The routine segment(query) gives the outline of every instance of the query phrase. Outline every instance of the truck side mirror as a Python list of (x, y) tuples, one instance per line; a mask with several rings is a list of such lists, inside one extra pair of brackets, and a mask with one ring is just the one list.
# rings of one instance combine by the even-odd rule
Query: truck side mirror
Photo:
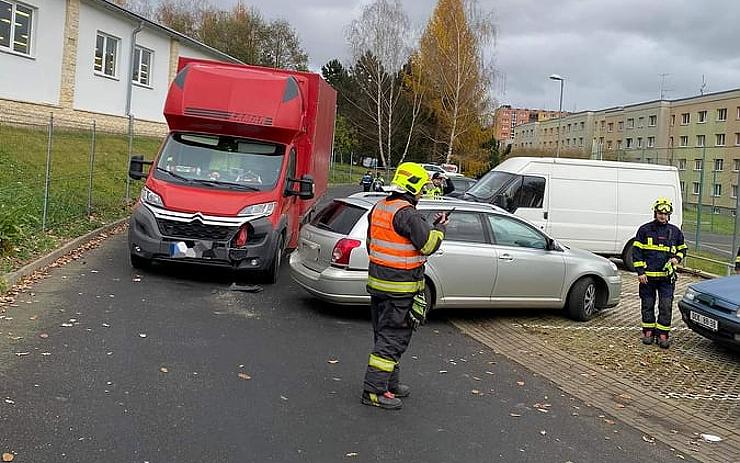
[[(299, 197), (299, 199), (305, 200), (314, 198), (314, 182), (312, 176), (308, 175), (303, 175), (300, 179), (290, 178), (287, 182), (289, 186), (286, 188), (285, 195), (288, 196), (294, 195)], [(296, 184), (298, 185), (298, 190), (294, 189)]]
[(144, 174), (144, 165), (152, 165), (154, 161), (145, 161), (143, 155), (133, 155), (130, 159), (128, 176), (134, 180), (139, 180), (144, 178), (148, 175), (148, 171)]

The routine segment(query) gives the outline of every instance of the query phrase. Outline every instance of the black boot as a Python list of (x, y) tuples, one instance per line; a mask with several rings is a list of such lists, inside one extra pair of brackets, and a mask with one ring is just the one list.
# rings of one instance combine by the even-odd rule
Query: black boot
[(391, 393), (392, 392), (395, 396), (395, 397), (402, 398), (408, 397), (410, 394), (410, 388), (408, 385), (399, 383), (398, 385), (389, 388)]
[(648, 345), (653, 344), (654, 340), (654, 332), (651, 330), (643, 330), (642, 336), (641, 339), (643, 344)]
[(670, 346), (671, 342), (668, 335), (669, 334), (661, 333), (658, 338), (657, 341), (658, 346), (663, 349), (668, 349)]
[(364, 391), (362, 395), (362, 404), (369, 405), (391, 410), (402, 408), (402, 401), (390, 392), (386, 392), (383, 394), (377, 394)]

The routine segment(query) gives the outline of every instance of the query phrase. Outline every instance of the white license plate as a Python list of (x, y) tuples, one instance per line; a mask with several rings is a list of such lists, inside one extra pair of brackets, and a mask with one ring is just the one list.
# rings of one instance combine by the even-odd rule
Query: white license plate
[(697, 313), (693, 311), (690, 311), (690, 319), (700, 325), (711, 330), (716, 331), (718, 330), (718, 321), (714, 319), (701, 314)]

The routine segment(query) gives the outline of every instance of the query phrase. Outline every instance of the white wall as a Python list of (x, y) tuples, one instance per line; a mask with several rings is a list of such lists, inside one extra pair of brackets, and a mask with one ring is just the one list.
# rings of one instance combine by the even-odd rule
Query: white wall
[(132, 112), (136, 118), (152, 121), (165, 122), (162, 112), (169, 85), (170, 37), (161, 35), (145, 28), (137, 34), (136, 41), (137, 45), (153, 51), (153, 59), (150, 74), (150, 84), (147, 88), (134, 82), (131, 105)]
[(215, 55), (208, 54), (202, 51), (202, 49), (198, 48), (197, 49), (182, 42), (181, 41), (179, 55), (183, 57), (193, 58), (206, 59), (221, 61), (226, 61), (219, 56)]
[(23, 4), (35, 8), (32, 28), (31, 57), (16, 54), (0, 49), (0, 98), (36, 103), (58, 104), (60, 91), (65, 13), (66, 2), (58, 0), (23, 0)]

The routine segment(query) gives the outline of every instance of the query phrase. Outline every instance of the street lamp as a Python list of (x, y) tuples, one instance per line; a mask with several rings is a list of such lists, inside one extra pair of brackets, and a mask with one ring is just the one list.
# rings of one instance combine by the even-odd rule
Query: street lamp
[(553, 74), (548, 77), (552, 80), (560, 81), (560, 94), (559, 103), (558, 126), (558, 131), (557, 144), (556, 157), (560, 158), (559, 157), (561, 138), (560, 132), (561, 132), (562, 109), (563, 93), (564, 78), (557, 74)]

